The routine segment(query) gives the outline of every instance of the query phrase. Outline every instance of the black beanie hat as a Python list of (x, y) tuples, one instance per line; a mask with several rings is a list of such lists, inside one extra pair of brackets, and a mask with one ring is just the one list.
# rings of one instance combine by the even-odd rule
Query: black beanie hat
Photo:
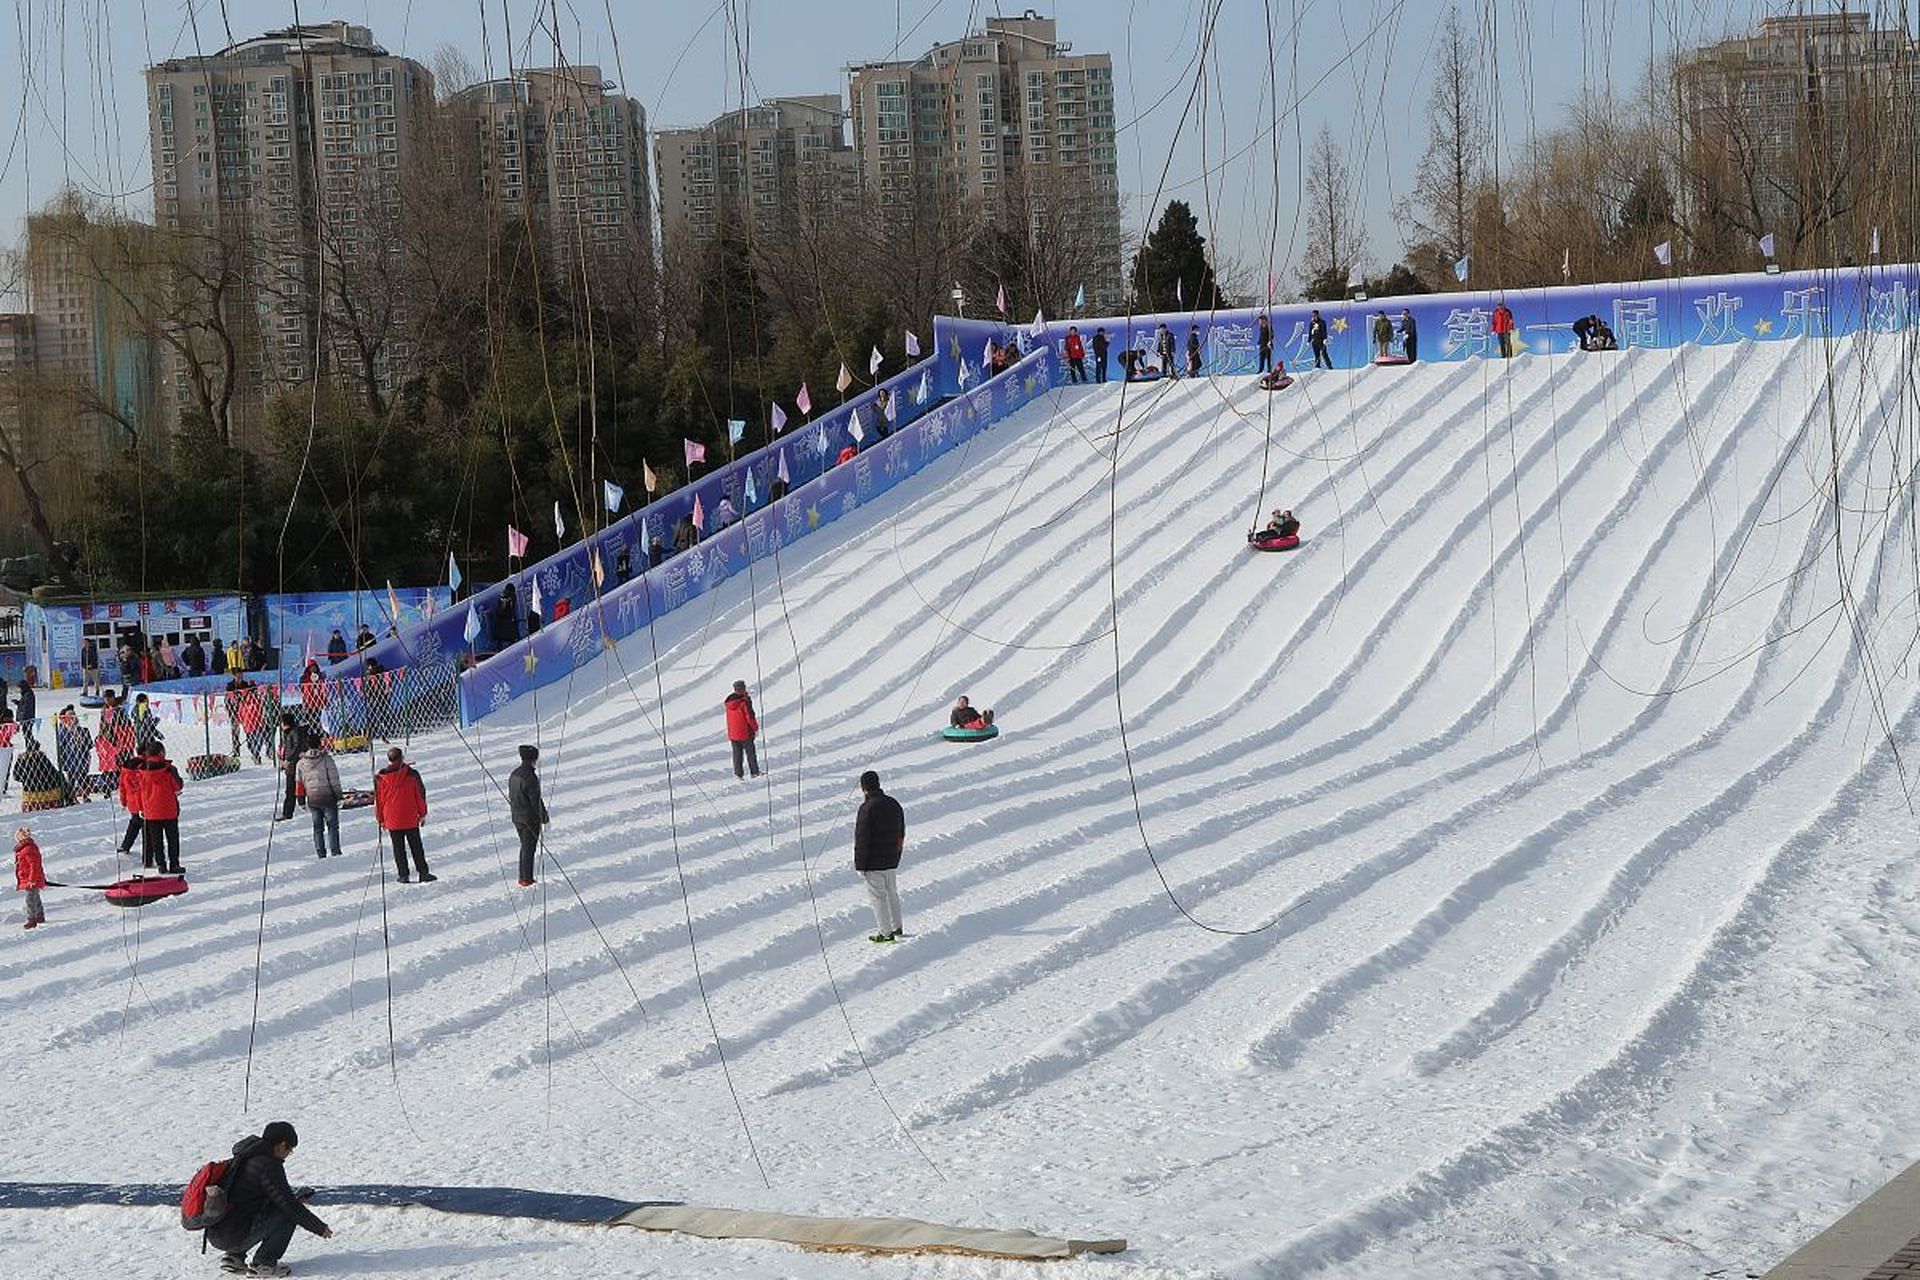
[(274, 1121), (267, 1124), (262, 1133), (263, 1142), (270, 1148), (284, 1142), (290, 1147), (298, 1147), (298, 1138), (294, 1126), (288, 1121)]

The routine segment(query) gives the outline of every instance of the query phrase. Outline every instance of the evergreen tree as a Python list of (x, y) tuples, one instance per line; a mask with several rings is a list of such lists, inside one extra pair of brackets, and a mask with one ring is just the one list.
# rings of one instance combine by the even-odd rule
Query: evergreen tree
[(1209, 310), (1223, 305), (1206, 249), (1206, 241), (1188, 204), (1174, 199), (1168, 203), (1155, 230), (1151, 232), (1134, 260), (1134, 309), (1140, 312), (1167, 312), (1179, 310)]

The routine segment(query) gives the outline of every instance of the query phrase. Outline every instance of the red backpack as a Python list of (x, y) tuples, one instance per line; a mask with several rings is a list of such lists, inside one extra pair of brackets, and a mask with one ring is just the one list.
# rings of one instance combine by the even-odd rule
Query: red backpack
[(181, 1199), (181, 1226), (188, 1230), (204, 1230), (222, 1218), (228, 1210), (228, 1182), (237, 1162), (231, 1159), (208, 1162), (197, 1171), (186, 1186)]

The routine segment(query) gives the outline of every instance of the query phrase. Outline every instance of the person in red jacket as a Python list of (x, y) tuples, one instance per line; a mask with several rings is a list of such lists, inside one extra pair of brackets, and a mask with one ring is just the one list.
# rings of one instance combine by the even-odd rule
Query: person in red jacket
[(1515, 327), (1515, 322), (1513, 314), (1503, 301), (1496, 306), (1491, 321), (1491, 330), (1497, 337), (1502, 358), (1511, 358), (1513, 354), (1512, 337)]
[(143, 864), (170, 875), (184, 874), (180, 859), (180, 845), (178, 829), (179, 796), (184, 784), (179, 772), (166, 757), (163, 746), (153, 743), (145, 748), (137, 792), (143, 832)]
[[(116, 852), (130, 855), (135, 839), (142, 834), (144, 823), (141, 815), (140, 784), (143, 774), (143, 758), (135, 751), (129, 749), (121, 752), (116, 761), (117, 782), (119, 802), (128, 814), (128, 822)], [(145, 866), (151, 867), (150, 850), (145, 856)]]
[(1076, 326), (1070, 328), (1064, 343), (1064, 352), (1067, 362), (1070, 381), (1076, 383), (1086, 382), (1085, 363), (1085, 346)]
[(47, 885), (41, 853), (28, 827), (22, 826), (15, 831), (15, 855), (16, 887), (26, 894), (27, 918), (23, 926), (31, 930), (46, 921), (40, 891)]
[(745, 681), (736, 680), (724, 704), (728, 739), (732, 745), (733, 767), (737, 778), (744, 778), (743, 763), (755, 778), (760, 775), (755, 742), (759, 726)]
[(438, 878), (429, 871), (420, 835), (420, 827), (428, 811), (424, 782), (419, 773), (405, 761), (402, 749), (394, 746), (388, 753), (388, 764), (376, 775), (374, 797), (375, 817), (380, 827), (389, 833), (399, 881), (410, 883), (407, 857), (410, 850), (413, 867), (420, 883), (432, 883)]

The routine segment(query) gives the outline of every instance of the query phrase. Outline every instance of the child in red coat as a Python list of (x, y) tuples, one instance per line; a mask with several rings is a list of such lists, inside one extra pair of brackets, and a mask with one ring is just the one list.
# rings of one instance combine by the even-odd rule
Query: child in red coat
[(29, 828), (22, 826), (15, 831), (15, 857), (16, 887), (26, 893), (27, 918), (24, 927), (31, 930), (46, 921), (40, 891), (47, 886), (41, 853)]

